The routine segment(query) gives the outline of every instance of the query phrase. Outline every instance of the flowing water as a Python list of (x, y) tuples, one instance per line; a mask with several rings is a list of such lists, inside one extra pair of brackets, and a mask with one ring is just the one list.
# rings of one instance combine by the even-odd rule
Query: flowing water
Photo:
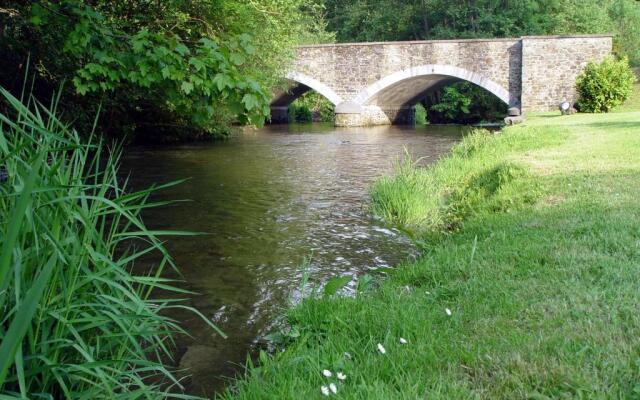
[(392, 172), (394, 162), (404, 156), (406, 150), (426, 163), (434, 161), (444, 153), (460, 138), (461, 129), (453, 127), (386, 127), (340, 129), (329, 125), (272, 125), (256, 131), (245, 132), (223, 142), (158, 148), (135, 148), (127, 150), (122, 171), (131, 174), (132, 187), (139, 188), (189, 177), (185, 183), (155, 195), (155, 200), (186, 199), (191, 201), (151, 210), (143, 215), (149, 228), (204, 232), (201, 236), (171, 238), (166, 245), (182, 271), (183, 287), (198, 293), (189, 302), (230, 336), (226, 340), (219, 337), (197, 317), (190, 314), (180, 315), (179, 319), (192, 338), (179, 338), (175, 364), (190, 369), (190, 377), (184, 381), (191, 393), (209, 395), (217, 390), (244, 365), (247, 355), (258, 346), (276, 318), (298, 299), (304, 259), (311, 258), (308, 268), (312, 284), (320, 284), (337, 275), (361, 275), (374, 268), (393, 266), (415, 255), (415, 249), (404, 235), (371, 216), (367, 209), (369, 188), (376, 178)]

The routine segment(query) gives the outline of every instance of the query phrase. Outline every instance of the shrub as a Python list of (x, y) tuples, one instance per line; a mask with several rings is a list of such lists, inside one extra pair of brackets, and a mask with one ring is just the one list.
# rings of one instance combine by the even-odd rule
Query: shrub
[(608, 112), (615, 107), (620, 105), (630, 97), (636, 78), (626, 58), (617, 60), (612, 57), (607, 57), (600, 64), (592, 62), (588, 64), (583, 72), (578, 76), (576, 87), (579, 95), (578, 106), (581, 112), (591, 112), (595, 113)]
[(307, 105), (303, 104), (293, 104), (289, 106), (288, 113), (290, 122), (313, 122), (313, 116), (311, 111)]
[(289, 120), (293, 122), (333, 122), (334, 118), (334, 106), (327, 98), (312, 90), (305, 93), (294, 101), (293, 101), (289, 107)]
[(427, 112), (427, 118), (430, 122), (438, 124), (445, 123), (472, 124), (482, 122), (488, 122), (501, 121), (506, 113), (507, 109), (507, 105), (491, 93), (480, 87), (468, 82), (457, 82), (431, 93), (423, 102), (429, 105), (426, 110)]
[(424, 125), (428, 124), (427, 113), (427, 111), (421, 103), (417, 103), (415, 106), (415, 124), (418, 125)]

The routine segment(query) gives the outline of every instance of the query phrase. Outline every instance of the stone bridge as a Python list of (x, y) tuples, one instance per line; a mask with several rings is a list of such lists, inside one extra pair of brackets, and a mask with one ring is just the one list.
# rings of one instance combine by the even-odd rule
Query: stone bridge
[(337, 126), (356, 126), (414, 122), (414, 105), (426, 97), (429, 92), (457, 81), (468, 81), (487, 90), (509, 106), (512, 115), (533, 111), (545, 111), (557, 109), (559, 103), (565, 100), (572, 103), (576, 101), (575, 79), (589, 61), (599, 61), (612, 52), (612, 37), (608, 35), (586, 36), (543, 36), (506, 39), (483, 39), (338, 44), (302, 46), (296, 49), (296, 58), (287, 76), (292, 85), (286, 93), (277, 93), (271, 105), (273, 123), (288, 121), (287, 110), (290, 103), (305, 92), (312, 89), (321, 94), (334, 104)]

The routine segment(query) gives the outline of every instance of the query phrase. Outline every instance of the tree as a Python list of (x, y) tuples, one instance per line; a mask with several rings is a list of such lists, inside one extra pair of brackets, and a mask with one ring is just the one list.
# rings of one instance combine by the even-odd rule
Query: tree
[(316, 5), (306, 0), (196, 0), (187, 2), (178, 0), (156, 1), (133, 0), (95, 1), (69, 0), (41, 0), (28, 3), (13, 0), (0, 11), (1, 37), (0, 51), (11, 56), (1, 64), (0, 83), (17, 85), (13, 77), (22, 75), (19, 70), (29, 55), (40, 76), (36, 83), (43, 93), (66, 81), (71, 82), (64, 103), (73, 103), (72, 108), (89, 103), (102, 102), (109, 119), (129, 120), (134, 129), (154, 121), (192, 125), (211, 130), (235, 120), (242, 123), (261, 124), (269, 112), (270, 88), (277, 84), (282, 68), (287, 64), (292, 47), (315, 26), (308, 22)]

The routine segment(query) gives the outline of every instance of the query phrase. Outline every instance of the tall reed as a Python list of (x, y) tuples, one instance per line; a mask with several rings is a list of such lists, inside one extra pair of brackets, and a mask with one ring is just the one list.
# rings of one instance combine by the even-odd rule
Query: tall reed
[[(32, 99), (21, 101), (0, 87), (0, 101), (7, 103), (8, 112), (0, 115), (0, 167), (3, 171), (0, 191), (0, 398), (75, 398), (79, 399), (188, 397), (181, 393), (179, 382), (161, 360), (171, 359), (172, 334), (183, 332), (175, 321), (165, 316), (168, 308), (183, 307), (176, 297), (187, 295), (162, 276), (162, 270), (174, 265), (158, 237), (170, 233), (147, 230), (140, 217), (140, 211), (152, 205), (146, 201), (153, 189), (130, 193), (118, 175), (119, 151), (107, 148), (98, 140), (84, 140), (70, 127), (56, 117), (56, 100), (47, 108)], [(132, 272), (133, 264), (142, 257), (154, 252), (159, 255), (159, 263), (152, 271), (141, 274)], [(164, 300), (149, 296), (156, 289), (175, 294)]]

